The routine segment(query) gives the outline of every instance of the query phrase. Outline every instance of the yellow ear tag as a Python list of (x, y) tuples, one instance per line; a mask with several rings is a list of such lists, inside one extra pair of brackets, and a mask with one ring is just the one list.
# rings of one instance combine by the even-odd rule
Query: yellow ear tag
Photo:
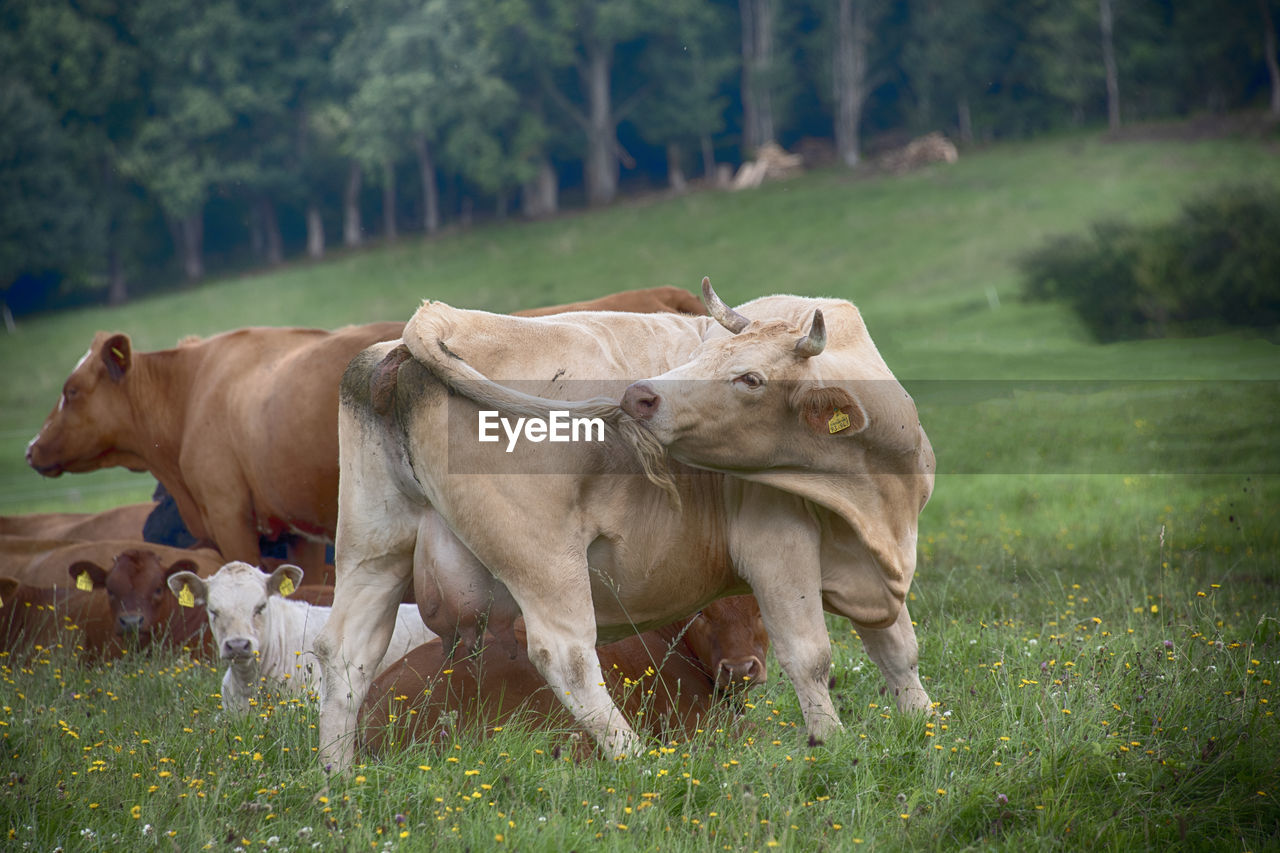
[(83, 591), (91, 591), (93, 588), (93, 583), (87, 571), (79, 574), (76, 580), (76, 589)]
[(190, 608), (195, 606), (195, 598), (188, 584), (184, 584), (178, 595), (179, 604), (184, 607)]
[(849, 415), (837, 408), (828, 423), (829, 434), (834, 434), (847, 428), (852, 424)]
[(290, 578), (286, 576), (281, 581), (278, 588), (279, 592), (282, 596), (290, 596), (295, 589), (295, 586)]

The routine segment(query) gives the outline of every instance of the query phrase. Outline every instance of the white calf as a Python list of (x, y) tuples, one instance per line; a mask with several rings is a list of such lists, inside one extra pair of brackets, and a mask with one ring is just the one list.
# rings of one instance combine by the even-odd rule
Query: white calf
[[(221, 567), (218, 572), (204, 580), (191, 572), (178, 572), (168, 578), (168, 585), (184, 607), (205, 607), (219, 656), (229, 663), (221, 688), (224, 708), (246, 713), (263, 677), (279, 680), (296, 692), (321, 689), (321, 671), (314, 656), (313, 645), (332, 609), (286, 598), (300, 583), (304, 572), (295, 565), (283, 565), (269, 575), (244, 562), (232, 562)], [(378, 668), (379, 672), (415, 647), (437, 637), (423, 623), (416, 605), (400, 605), (391, 644)]]

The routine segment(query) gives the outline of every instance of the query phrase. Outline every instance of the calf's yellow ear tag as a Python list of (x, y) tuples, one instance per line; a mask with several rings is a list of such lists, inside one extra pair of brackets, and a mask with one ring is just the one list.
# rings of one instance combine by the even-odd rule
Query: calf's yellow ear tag
[(295, 586), (291, 579), (286, 576), (281, 581), (278, 588), (280, 594), (287, 597), (295, 590)]
[(837, 408), (828, 423), (829, 434), (834, 434), (850, 427), (851, 423), (850, 416), (841, 410)]
[(178, 595), (179, 604), (184, 607), (190, 608), (195, 606), (195, 598), (188, 584), (184, 584)]
[(91, 591), (93, 588), (93, 584), (89, 575), (86, 570), (78, 575), (76, 581), (76, 589), (83, 591)]

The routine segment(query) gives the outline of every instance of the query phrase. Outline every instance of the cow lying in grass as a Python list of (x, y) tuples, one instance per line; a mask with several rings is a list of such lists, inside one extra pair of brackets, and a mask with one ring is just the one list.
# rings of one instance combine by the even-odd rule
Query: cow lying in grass
[[(330, 614), (330, 608), (287, 598), (301, 584), (303, 573), (299, 567), (287, 564), (268, 574), (243, 562), (231, 562), (206, 579), (185, 571), (170, 575), (166, 583), (182, 607), (205, 609), (218, 656), (229, 664), (222, 683), (223, 706), (230, 711), (247, 712), (263, 680), (282, 681), (292, 693), (322, 689), (321, 671), (314, 663), (313, 643)], [(391, 641), (386, 651), (386, 662), (390, 662), (437, 636), (423, 624), (415, 605), (400, 605)]]
[[(713, 601), (694, 617), (597, 648), (605, 682), (628, 719), (655, 736), (690, 738), (716, 707), (716, 697), (736, 693), (765, 682), (768, 641), (755, 600), (749, 596), (736, 596)], [(442, 727), (442, 717), (455, 720), (458, 728), (481, 731), (515, 718), (541, 726), (564, 730), (577, 728), (573, 719), (529, 659), (522, 629), (517, 628), (517, 654), (513, 657), (492, 637), (478, 653), (450, 655), (439, 638), (415, 649), (375, 678), (361, 712), (364, 748), (375, 754), (429, 737)]]

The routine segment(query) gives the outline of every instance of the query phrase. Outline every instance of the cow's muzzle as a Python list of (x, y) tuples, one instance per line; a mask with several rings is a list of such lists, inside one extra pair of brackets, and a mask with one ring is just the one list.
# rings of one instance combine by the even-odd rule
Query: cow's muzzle
[(624, 412), (637, 420), (648, 420), (656, 414), (662, 398), (653, 387), (646, 380), (632, 383), (625, 391), (620, 405)]
[(117, 629), (120, 634), (138, 634), (142, 628), (146, 618), (141, 613), (128, 612), (119, 614), (117, 621)]
[(721, 691), (744, 690), (764, 682), (766, 677), (766, 669), (764, 663), (755, 655), (735, 660), (721, 660), (715, 674), (716, 689)]
[(37, 443), (39, 435), (26, 445), (25, 460), (27, 465), (43, 476), (48, 477), (56, 477), (63, 473), (62, 467), (57, 463), (42, 463), (36, 458), (35, 453)]
[(245, 661), (254, 657), (253, 641), (248, 638), (238, 637), (240, 638), (228, 638), (223, 641), (221, 652), (223, 659), (234, 661)]

